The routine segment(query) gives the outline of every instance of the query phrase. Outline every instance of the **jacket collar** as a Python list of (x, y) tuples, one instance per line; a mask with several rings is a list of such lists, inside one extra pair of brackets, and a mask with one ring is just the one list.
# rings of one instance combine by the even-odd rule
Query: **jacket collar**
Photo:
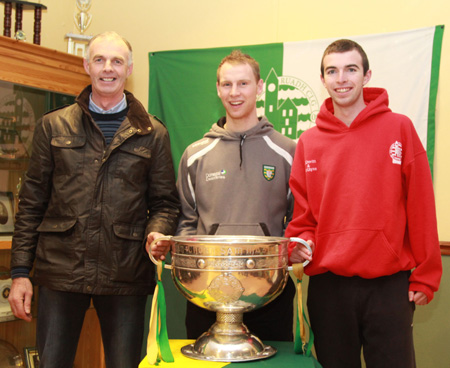
[[(149, 116), (149, 115), (141, 103), (135, 98), (133, 94), (125, 90), (124, 92), (126, 97), (128, 108), (128, 112), (127, 117), (129, 124), (137, 130), (138, 134), (143, 134), (141, 135), (149, 134), (154, 128)], [(80, 93), (76, 99), (76, 102), (80, 107), (84, 113), (90, 116), (90, 113), (88, 108), (89, 104), (89, 97), (92, 91), (92, 87), (93, 86), (89, 85)]]

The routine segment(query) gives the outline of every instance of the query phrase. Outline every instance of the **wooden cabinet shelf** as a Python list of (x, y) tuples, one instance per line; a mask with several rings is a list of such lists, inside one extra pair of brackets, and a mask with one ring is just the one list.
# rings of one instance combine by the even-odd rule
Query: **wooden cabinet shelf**
[(84, 87), (90, 83), (90, 80), (84, 69), (81, 58), (77, 56), (36, 45), (19, 41), (8, 37), (0, 36), (0, 62), (2, 66), (0, 69), (0, 79), (14, 83), (56, 92), (74, 95), (78, 95)]
[(0, 250), (6, 250), (11, 249), (11, 240), (0, 240)]

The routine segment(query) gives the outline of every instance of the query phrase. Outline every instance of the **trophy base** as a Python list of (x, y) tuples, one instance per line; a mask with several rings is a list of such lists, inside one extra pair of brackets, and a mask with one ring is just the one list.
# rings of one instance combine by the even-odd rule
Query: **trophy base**
[(244, 355), (233, 356), (235, 352), (232, 352), (233, 357), (219, 357), (212, 355), (208, 355), (195, 351), (194, 344), (190, 344), (185, 346), (181, 350), (182, 354), (186, 357), (199, 360), (221, 362), (242, 362), (258, 360), (268, 358), (276, 354), (277, 350), (271, 346), (265, 345), (263, 350), (258, 352), (253, 355), (247, 355), (248, 353), (246, 350)]
[(192, 344), (184, 346), (181, 350), (182, 354), (187, 357), (199, 360), (223, 362), (241, 362), (257, 360), (268, 358), (276, 354), (277, 350), (270, 346), (264, 345), (260, 339), (249, 332), (246, 326), (242, 323), (230, 323), (216, 322), (208, 331), (204, 333)]

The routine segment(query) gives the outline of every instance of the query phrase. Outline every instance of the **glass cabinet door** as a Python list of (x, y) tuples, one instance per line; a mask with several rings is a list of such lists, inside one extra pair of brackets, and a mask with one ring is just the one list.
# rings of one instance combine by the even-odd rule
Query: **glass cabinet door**
[(0, 80), (0, 236), (11, 235), (13, 231), (14, 217), (17, 210), (18, 200), (18, 195), (24, 175), (27, 169), (31, 152), (33, 134), (36, 122), (44, 113), (54, 109), (74, 102), (75, 96), (62, 94), (28, 87)]

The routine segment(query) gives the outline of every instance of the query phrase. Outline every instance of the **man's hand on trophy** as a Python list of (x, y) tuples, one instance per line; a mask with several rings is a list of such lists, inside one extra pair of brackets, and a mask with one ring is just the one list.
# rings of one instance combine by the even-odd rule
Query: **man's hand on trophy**
[(168, 240), (162, 240), (157, 242), (152, 245), (151, 246), (152, 242), (153, 242), (159, 238), (164, 236), (163, 234), (156, 232), (153, 232), (149, 233), (147, 238), (146, 249), (148, 253), (151, 253), (156, 260), (165, 260), (165, 255), (169, 252), (171, 244), (172, 243)]
[(290, 261), (292, 264), (297, 263), (302, 263), (308, 261), (308, 263), (312, 261), (312, 254), (314, 251), (315, 245), (313, 241), (309, 240), (307, 242), (312, 250), (307, 249), (303, 244), (299, 243), (293, 249), (290, 256)]

